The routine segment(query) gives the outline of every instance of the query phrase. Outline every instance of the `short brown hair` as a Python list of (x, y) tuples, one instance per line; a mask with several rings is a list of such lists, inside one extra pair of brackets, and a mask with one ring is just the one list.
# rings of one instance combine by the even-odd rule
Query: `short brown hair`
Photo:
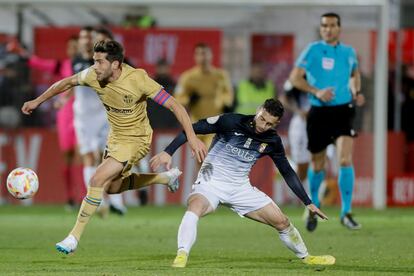
[(108, 40), (110, 41), (101, 41), (97, 42), (94, 46), (94, 52), (105, 53), (107, 53), (106, 59), (112, 63), (114, 61), (119, 61), (119, 63), (122, 63), (124, 59), (124, 50), (121, 44), (113, 40)]

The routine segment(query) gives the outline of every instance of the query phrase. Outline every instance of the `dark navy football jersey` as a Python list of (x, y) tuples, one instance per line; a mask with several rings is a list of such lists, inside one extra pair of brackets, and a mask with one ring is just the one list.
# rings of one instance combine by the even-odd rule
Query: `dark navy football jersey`
[[(289, 186), (295, 193), (306, 205), (311, 203), (311, 202), (297, 176), (287, 160), (281, 138), (275, 130), (270, 130), (260, 134), (255, 132), (254, 116), (229, 113), (202, 120), (192, 125), (196, 134), (201, 134), (216, 133), (206, 158), (203, 163), (202, 167), (206, 166), (210, 167), (209, 178), (213, 181), (235, 185), (240, 185), (249, 183), (249, 176), (251, 169), (257, 160), (265, 156), (270, 156)], [(172, 155), (187, 139), (183, 131), (165, 150), (168, 154)]]

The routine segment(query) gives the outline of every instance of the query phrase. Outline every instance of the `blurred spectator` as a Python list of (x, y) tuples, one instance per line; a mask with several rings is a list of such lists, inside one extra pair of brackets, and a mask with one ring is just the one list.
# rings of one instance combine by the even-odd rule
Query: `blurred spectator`
[(403, 68), (402, 88), (404, 99), (402, 105), (402, 117), (402, 130), (405, 132), (407, 141), (406, 154), (406, 171), (411, 173), (414, 172), (414, 124), (413, 120), (414, 116), (414, 65), (408, 65)]
[(414, 120), (413, 122), (414, 114), (414, 65), (405, 66), (403, 71), (402, 88), (404, 99), (402, 105), (402, 130), (406, 133), (407, 142), (411, 143), (414, 142)]
[(36, 117), (30, 118), (23, 118), (20, 111), (20, 108), (24, 101), (33, 96), (33, 91), (30, 85), (30, 72), (27, 63), (27, 59), (21, 56), (17, 50), (17, 45), (19, 45), (15, 38), (9, 38), (9, 40), (0, 45), (0, 114), (0, 127), (5, 127), (14, 128), (19, 126), (23, 123), (25, 125), (33, 125), (37, 124)]
[(124, 19), (123, 26), (128, 28), (129, 27), (136, 27), (144, 29), (152, 27), (156, 27), (157, 23), (154, 17), (152, 17), (149, 13), (149, 9), (146, 7), (138, 7), (139, 11), (137, 13), (131, 14), (127, 14)]
[(276, 94), (276, 90), (272, 81), (266, 79), (266, 73), (263, 64), (255, 62), (251, 66), (249, 79), (241, 81), (238, 86), (237, 91), (235, 102), (235, 112), (248, 115), (255, 114), (258, 107), (267, 99), (271, 98), (275, 98)]
[[(147, 100), (147, 111), (150, 121), (152, 128), (178, 128), (179, 125), (175, 117), (172, 112), (163, 107), (151, 100)], [(160, 59), (157, 63), (155, 73), (153, 79), (164, 87), (169, 93), (173, 94), (175, 87), (176, 83), (174, 79), (171, 75), (170, 66), (165, 59)]]
[[(233, 91), (230, 79), (228, 73), (223, 69), (217, 68), (212, 65), (213, 54), (210, 47), (204, 43), (198, 43), (194, 50), (194, 57), (196, 65), (188, 70), (182, 73), (176, 89), (176, 99), (189, 110), (190, 116), (193, 122), (209, 117), (218, 115), (224, 112), (226, 108), (230, 108), (233, 104)], [(200, 137), (208, 148), (212, 140), (213, 135), (205, 135)]]
[(93, 37), (94, 41), (99, 42), (97, 41), (108, 40), (114, 40), (114, 37), (112, 32), (108, 29), (104, 27), (95, 27), (93, 31)]

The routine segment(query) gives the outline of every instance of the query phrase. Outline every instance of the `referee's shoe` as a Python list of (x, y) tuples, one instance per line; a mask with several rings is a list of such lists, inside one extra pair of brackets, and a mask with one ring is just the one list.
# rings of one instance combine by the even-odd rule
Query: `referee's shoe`
[(347, 213), (346, 215), (341, 218), (341, 224), (348, 228), (348, 229), (353, 230), (358, 230), (362, 228), (362, 225), (355, 221), (351, 213)]

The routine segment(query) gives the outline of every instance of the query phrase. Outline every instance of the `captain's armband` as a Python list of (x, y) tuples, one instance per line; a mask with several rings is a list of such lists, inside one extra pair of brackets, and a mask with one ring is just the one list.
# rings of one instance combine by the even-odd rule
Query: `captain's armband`
[(161, 89), (156, 95), (153, 99), (156, 103), (162, 106), (171, 96), (168, 92), (165, 91), (165, 89)]

